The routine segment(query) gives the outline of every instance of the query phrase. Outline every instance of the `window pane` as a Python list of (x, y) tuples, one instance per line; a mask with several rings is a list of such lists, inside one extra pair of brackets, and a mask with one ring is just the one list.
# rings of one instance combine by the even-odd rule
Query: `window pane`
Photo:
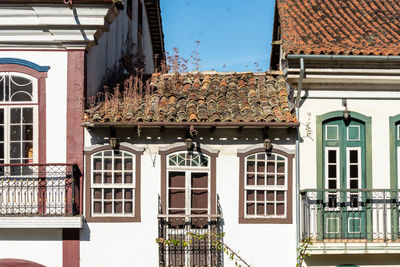
[(117, 201), (115, 202), (114, 203), (114, 212), (117, 213), (122, 213), (122, 203), (121, 201)]
[(247, 200), (250, 201), (254, 201), (255, 193), (254, 195), (254, 190), (247, 190)]
[(121, 183), (122, 183), (122, 173), (114, 173), (114, 183), (118, 183), (116, 184)]
[(132, 213), (133, 211), (133, 206), (132, 202), (125, 202), (125, 213)]
[(350, 163), (358, 163), (358, 151), (354, 150), (352, 150), (348, 153), (350, 153)]
[(329, 150), (328, 153), (328, 163), (336, 163), (337, 161), (336, 157), (337, 153), (336, 155), (336, 150)]
[(19, 143), (11, 143), (10, 146), (10, 157), (13, 158), (20, 158), (21, 156), (21, 144)]
[(358, 185), (358, 180), (350, 180), (350, 189), (358, 189), (359, 188)]
[(274, 191), (267, 191), (267, 201), (274, 201)]
[(171, 189), (169, 191), (169, 207), (172, 208), (185, 208), (185, 190)]
[(4, 126), (0, 126), (0, 141), (4, 141)]
[[(0, 109), (0, 124), (4, 124), (4, 109)], [(0, 93), (2, 89), (1, 88), (0, 86)]]
[(94, 201), (94, 213), (101, 213), (102, 211), (102, 206), (101, 202), (96, 201), (95, 203)]
[(185, 186), (185, 172), (169, 172), (169, 187), (177, 187), (184, 188)]
[(263, 203), (257, 203), (257, 215), (263, 215), (265, 214), (264, 209), (265, 211), (265, 204)]
[(258, 161), (257, 164), (257, 172), (261, 172), (264, 173), (265, 171), (265, 161)]
[(255, 170), (255, 162), (251, 161), (247, 161), (247, 171), (250, 172), (254, 172)]
[(109, 200), (113, 199), (112, 198), (112, 189), (104, 189), (104, 194), (103, 198)]
[(275, 175), (267, 175), (267, 185), (275, 185)]
[(22, 130), (23, 136), (22, 140), (33, 140), (33, 126), (31, 125), (24, 125)]
[(337, 181), (335, 180), (329, 180), (328, 183), (328, 187), (329, 185), (328, 189), (337, 189)]
[(261, 174), (258, 174), (257, 177), (257, 185), (265, 185), (265, 175)]
[(267, 172), (270, 173), (275, 173), (275, 162), (268, 161), (267, 164)]
[(21, 126), (19, 125), (12, 125), (10, 128), (10, 140), (13, 141), (20, 141), (21, 139)]
[(285, 205), (284, 203), (277, 203), (276, 207), (276, 211), (277, 215), (284, 215)]
[(277, 185), (285, 185), (285, 176), (283, 175), (277, 175)]
[(25, 123), (33, 123), (33, 109), (31, 108), (24, 108), (23, 111), (23, 117), (22, 122)]
[(104, 173), (104, 183), (112, 183), (112, 173), (111, 173), (107, 172), (109, 173)]
[(248, 174), (247, 177), (247, 185), (255, 185), (255, 175), (253, 174)]
[(124, 176), (124, 183), (127, 184), (132, 184), (133, 182), (133, 174), (129, 172), (130, 173), (125, 173)]
[(264, 197), (265, 191), (261, 190), (257, 190), (257, 201), (264, 201)]
[(114, 170), (122, 170), (122, 159), (120, 158), (115, 158), (114, 161)]
[(101, 199), (102, 197), (102, 189), (94, 189), (94, 199)]
[(247, 207), (246, 214), (250, 215), (254, 215), (255, 213), (255, 204), (253, 203), (247, 203)]
[(107, 170), (112, 170), (112, 159), (110, 158), (104, 158), (104, 169)]
[(32, 159), (33, 157), (33, 143), (31, 142), (24, 142), (23, 145), (24, 148), (24, 152), (23, 157), (26, 158)]
[(191, 174), (192, 178), (192, 188), (208, 188), (208, 174), (206, 173), (193, 173)]
[(267, 214), (270, 215), (274, 215), (275, 213), (275, 208), (273, 203), (267, 203)]
[(350, 165), (350, 178), (358, 178), (358, 165)]
[(94, 158), (93, 160), (93, 164), (94, 170), (101, 170), (102, 168), (102, 159), (100, 158)]
[(122, 189), (114, 189), (114, 199), (121, 199), (123, 198)]
[(31, 98), (32, 92), (32, 81), (26, 78), (18, 76), (10, 76), (11, 94), (11, 101), (30, 101), (33, 99)]
[(331, 178), (336, 178), (337, 176), (337, 166), (335, 165), (329, 165), (328, 168), (328, 177)]
[(127, 170), (132, 170), (133, 163), (132, 159), (126, 159), (125, 157), (124, 162), (124, 169)]
[(102, 174), (100, 173), (94, 173), (93, 176), (93, 183), (97, 184), (101, 184), (102, 182)]
[(283, 191), (277, 191), (276, 194), (276, 201), (285, 201), (285, 192)]
[(11, 108), (11, 123), (21, 123), (21, 109), (19, 108)]
[(192, 190), (191, 201), (192, 208), (202, 208), (206, 209), (208, 206), (208, 194), (207, 190)]
[(104, 205), (104, 213), (112, 213), (112, 202), (105, 202)]
[(133, 195), (132, 189), (125, 189), (125, 199), (132, 199)]

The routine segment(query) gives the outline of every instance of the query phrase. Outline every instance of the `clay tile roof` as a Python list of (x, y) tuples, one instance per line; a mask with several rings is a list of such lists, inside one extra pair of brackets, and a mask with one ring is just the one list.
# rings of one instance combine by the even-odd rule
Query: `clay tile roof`
[(288, 54), (342, 54), (349, 55), (353, 54), (358, 55), (400, 55), (400, 0), (322, 0), (277, 0), (281, 30), (283, 51)]
[[(274, 78), (270, 75), (262, 73), (215, 73), (211, 74), (195, 73), (186, 73), (182, 74), (153, 74), (150, 87), (149, 95), (129, 92), (125, 92), (121, 95), (125, 96), (116, 101), (103, 102), (86, 112), (84, 122), (126, 122), (130, 123), (139, 122), (194, 122), (198, 123), (205, 122), (224, 122), (228, 123), (243, 122), (271, 122), (296, 123), (297, 121), (289, 106), (285, 79), (281, 76)], [(126, 97), (128, 94), (131, 98)]]

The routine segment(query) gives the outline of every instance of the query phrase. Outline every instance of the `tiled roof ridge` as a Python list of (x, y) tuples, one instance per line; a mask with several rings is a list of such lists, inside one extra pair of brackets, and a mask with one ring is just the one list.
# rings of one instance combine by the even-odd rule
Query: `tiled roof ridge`
[(336, 0), (312, 1), (292, 0), (277, 0), (282, 36), (282, 48), (285, 54), (328, 54), (351, 55), (400, 55), (400, 3), (396, 0), (356, 0), (348, 1)]
[(125, 108), (126, 104), (119, 99), (118, 108), (105, 104), (101, 107), (96, 107), (96, 111), (89, 111), (87, 121), (108, 122), (116, 121), (127, 122), (225, 122), (229, 123), (242, 122), (297, 122), (289, 106), (286, 82), (283, 76), (275, 76), (265, 73), (255, 74), (251, 72), (226, 72), (222, 73), (214, 72), (192, 72), (190, 73), (168, 74), (156, 73), (152, 75), (150, 86), (152, 94), (141, 97), (136, 104)]

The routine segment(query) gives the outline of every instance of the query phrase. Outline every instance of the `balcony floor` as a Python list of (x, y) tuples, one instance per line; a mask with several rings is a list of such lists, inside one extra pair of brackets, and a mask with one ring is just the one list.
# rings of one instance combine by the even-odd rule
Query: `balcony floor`
[(83, 216), (78, 215), (76, 216), (53, 216), (49, 217), (31, 216), (0, 216), (0, 228), (83, 228)]

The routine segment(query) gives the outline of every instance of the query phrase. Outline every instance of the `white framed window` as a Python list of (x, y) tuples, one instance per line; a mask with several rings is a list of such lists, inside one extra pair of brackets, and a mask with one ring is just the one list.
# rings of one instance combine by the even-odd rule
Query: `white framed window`
[(288, 172), (287, 164), (288, 159), (281, 155), (273, 153), (269, 154), (263, 152), (250, 155), (245, 157), (244, 196), (244, 218), (284, 218), (287, 216)]
[(38, 161), (38, 114), (37, 79), (25, 74), (13, 72), (4, 72), (0, 74), (0, 163), (32, 163)]
[(91, 198), (91, 216), (94, 217), (110, 216), (125, 217), (135, 217), (135, 211), (136, 179), (135, 169), (136, 155), (125, 151), (115, 150), (105, 150), (95, 153), (91, 157), (91, 186), (90, 190)]
[(166, 189), (167, 203), (167, 213), (173, 215), (179, 214), (190, 215), (210, 214), (211, 206), (211, 188), (210, 165), (210, 160), (209, 156), (195, 152), (190, 153), (185, 151), (186, 152), (178, 152), (167, 155), (167, 185)]

